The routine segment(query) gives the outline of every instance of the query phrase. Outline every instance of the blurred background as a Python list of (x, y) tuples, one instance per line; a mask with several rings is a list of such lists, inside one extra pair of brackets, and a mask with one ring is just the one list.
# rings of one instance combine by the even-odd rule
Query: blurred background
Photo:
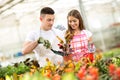
[(40, 23), (39, 19), (40, 9), (46, 6), (52, 7), (55, 10), (56, 14), (55, 22), (54, 26), (59, 25), (63, 25), (66, 29), (67, 27), (67, 21), (66, 16), (67, 18), (67, 13), (72, 9), (77, 9), (80, 11), (84, 21), (86, 28), (92, 32), (93, 34), (93, 40), (97, 49), (103, 51), (107, 51), (114, 48), (120, 47), (120, 0), (0, 0), (0, 61), (3, 61), (9, 58), (14, 58), (14, 56), (13, 55), (21, 51), (23, 43), (27, 34), (32, 30), (39, 29)]

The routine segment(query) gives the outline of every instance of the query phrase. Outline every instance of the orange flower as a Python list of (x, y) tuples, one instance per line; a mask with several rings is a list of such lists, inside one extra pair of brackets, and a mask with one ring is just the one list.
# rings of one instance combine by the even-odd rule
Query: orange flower
[(52, 80), (60, 80), (61, 78), (62, 77), (58, 74), (55, 74), (52, 78)]
[(110, 75), (114, 75), (114, 71), (116, 70), (116, 66), (114, 64), (110, 64), (108, 68), (109, 68), (109, 73)]
[(86, 72), (86, 67), (84, 66), (82, 66), (79, 71), (78, 70), (77, 77), (81, 80), (83, 80), (85, 76)]
[(93, 80), (98, 80), (99, 73), (98, 72), (98, 68), (94, 67), (90, 67), (88, 68), (89, 76), (90, 74), (93, 78)]
[(116, 69), (115, 74), (119, 80), (120, 78), (120, 67)]

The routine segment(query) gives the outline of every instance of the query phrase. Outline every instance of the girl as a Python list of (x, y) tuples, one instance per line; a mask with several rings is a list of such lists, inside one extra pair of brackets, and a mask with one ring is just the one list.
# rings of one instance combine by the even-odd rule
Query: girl
[(93, 53), (95, 50), (95, 48), (93, 44), (91, 44), (92, 42), (92, 33), (90, 31), (86, 30), (85, 31), (85, 26), (84, 26), (82, 18), (79, 11), (77, 10), (71, 10), (68, 14), (67, 18), (68, 22), (68, 29), (65, 34), (65, 36), (66, 44), (69, 45), (67, 50), (69, 49), (69, 54), (68, 56), (64, 56), (64, 60), (67, 61), (67, 60), (71, 60), (71, 59), (75, 61), (79, 61), (82, 57), (86, 57), (89, 58), (90, 61), (93, 61)]

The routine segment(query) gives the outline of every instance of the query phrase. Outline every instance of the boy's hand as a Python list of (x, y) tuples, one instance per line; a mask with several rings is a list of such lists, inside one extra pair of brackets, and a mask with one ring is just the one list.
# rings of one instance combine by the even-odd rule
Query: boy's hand
[(37, 41), (39, 44), (44, 43), (44, 39), (41, 37), (39, 37), (39, 39)]
[(49, 40), (46, 40), (41, 37), (40, 36), (38, 40), (37, 40), (39, 44), (43, 44), (43, 47), (44, 45), (47, 49), (50, 48), (51, 48), (51, 42), (50, 44)]
[(51, 48), (51, 44), (48, 40), (44, 40), (43, 44), (47, 49), (50, 48)]

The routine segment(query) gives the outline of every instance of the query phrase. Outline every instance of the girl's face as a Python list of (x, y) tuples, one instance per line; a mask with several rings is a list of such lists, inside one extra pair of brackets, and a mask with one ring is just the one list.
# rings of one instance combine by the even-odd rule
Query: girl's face
[(68, 23), (70, 27), (74, 30), (80, 29), (79, 28), (79, 20), (76, 18), (72, 16), (69, 16), (68, 19)]

